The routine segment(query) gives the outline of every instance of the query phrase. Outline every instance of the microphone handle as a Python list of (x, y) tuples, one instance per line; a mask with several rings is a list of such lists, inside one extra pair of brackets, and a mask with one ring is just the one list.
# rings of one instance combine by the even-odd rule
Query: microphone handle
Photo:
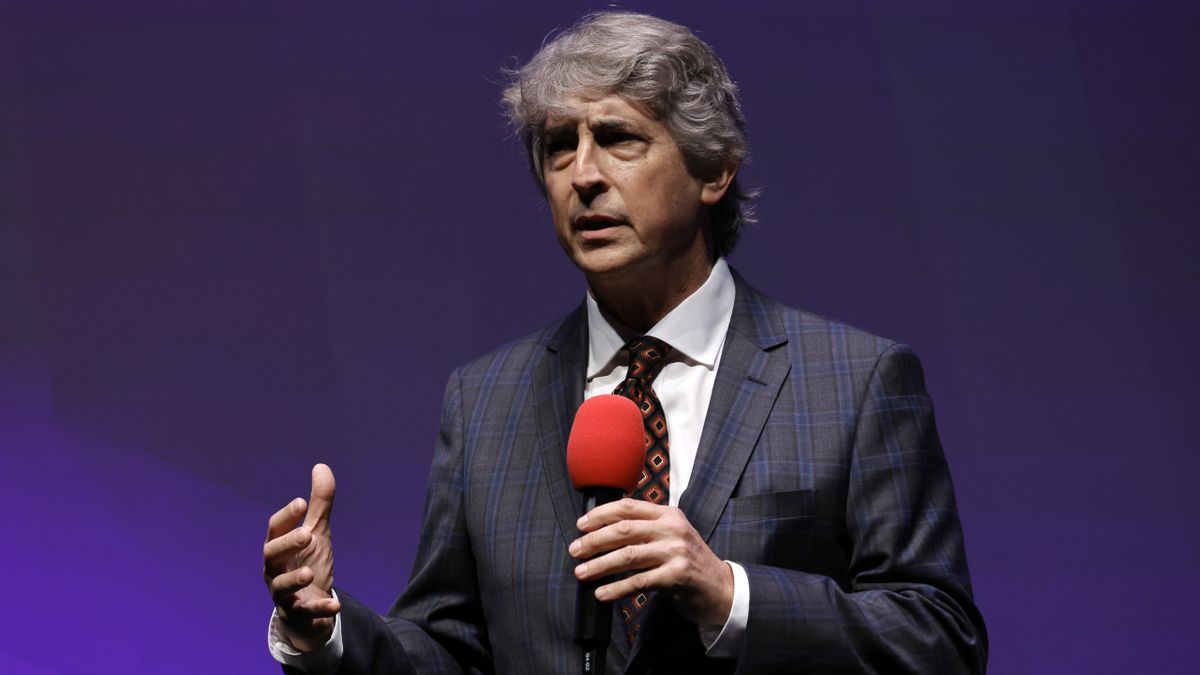
[(607, 645), (604, 646), (584, 648), (581, 669), (582, 675), (599, 675), (603, 673), (605, 669), (605, 660)]
[[(594, 593), (598, 587), (612, 581), (614, 576), (578, 582), (575, 621), (575, 643), (584, 649), (580, 671), (585, 675), (596, 675), (603, 672), (605, 665), (605, 654), (610, 641), (612, 617), (612, 603), (596, 600)], [(594, 487), (583, 490), (583, 509), (585, 514), (598, 506), (616, 501), (624, 497), (624, 492), (618, 488)]]

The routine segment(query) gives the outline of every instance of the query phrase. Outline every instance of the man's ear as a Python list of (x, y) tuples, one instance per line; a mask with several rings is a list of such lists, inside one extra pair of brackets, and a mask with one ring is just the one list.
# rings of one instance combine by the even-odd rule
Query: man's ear
[(726, 165), (711, 179), (706, 181), (702, 184), (701, 201), (705, 206), (714, 206), (723, 198), (734, 178), (740, 166), (737, 161), (733, 161)]

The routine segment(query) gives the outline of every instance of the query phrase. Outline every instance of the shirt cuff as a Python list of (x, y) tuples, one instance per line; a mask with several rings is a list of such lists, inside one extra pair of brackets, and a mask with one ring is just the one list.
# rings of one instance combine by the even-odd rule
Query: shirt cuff
[(736, 659), (740, 652), (742, 640), (748, 620), (750, 592), (748, 577), (744, 569), (740, 564), (725, 560), (732, 570), (734, 582), (733, 597), (729, 616), (722, 627), (703, 625), (699, 626), (700, 639), (706, 648), (706, 655), (713, 658)]
[[(309, 652), (300, 652), (291, 643), (276, 610), (272, 612), (268, 630), (268, 647), (273, 658), (281, 664), (292, 667), (310, 675), (331, 675), (336, 672), (340, 664), (344, 649), (340, 617), (340, 611), (335, 617), (334, 630), (329, 640), (321, 647)], [(336, 591), (331, 590), (332, 598), (337, 599)]]

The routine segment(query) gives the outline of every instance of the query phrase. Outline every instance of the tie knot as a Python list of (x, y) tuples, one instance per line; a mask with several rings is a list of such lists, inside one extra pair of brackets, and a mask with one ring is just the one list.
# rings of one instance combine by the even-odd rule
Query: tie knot
[(650, 336), (640, 336), (629, 341), (626, 346), (629, 356), (629, 366), (626, 378), (640, 380), (647, 383), (652, 381), (662, 369), (673, 348), (661, 340)]

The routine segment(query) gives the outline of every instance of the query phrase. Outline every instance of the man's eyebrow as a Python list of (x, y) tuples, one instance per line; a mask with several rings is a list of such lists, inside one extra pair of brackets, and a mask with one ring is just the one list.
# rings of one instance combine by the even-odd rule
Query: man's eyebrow
[[(637, 126), (628, 120), (617, 117), (597, 119), (589, 123), (589, 128), (593, 134), (629, 133), (637, 130)], [(542, 133), (544, 139), (555, 139), (573, 136), (576, 132), (578, 120), (563, 120), (545, 126)]]
[(620, 118), (605, 118), (596, 120), (589, 125), (593, 133), (601, 133), (606, 132), (610, 133), (617, 132), (626, 132), (633, 131), (635, 127), (632, 123), (627, 120)]
[(566, 120), (554, 124), (550, 124), (544, 127), (543, 135), (548, 137), (553, 136), (560, 136), (569, 133), (573, 133), (576, 125), (573, 121)]

